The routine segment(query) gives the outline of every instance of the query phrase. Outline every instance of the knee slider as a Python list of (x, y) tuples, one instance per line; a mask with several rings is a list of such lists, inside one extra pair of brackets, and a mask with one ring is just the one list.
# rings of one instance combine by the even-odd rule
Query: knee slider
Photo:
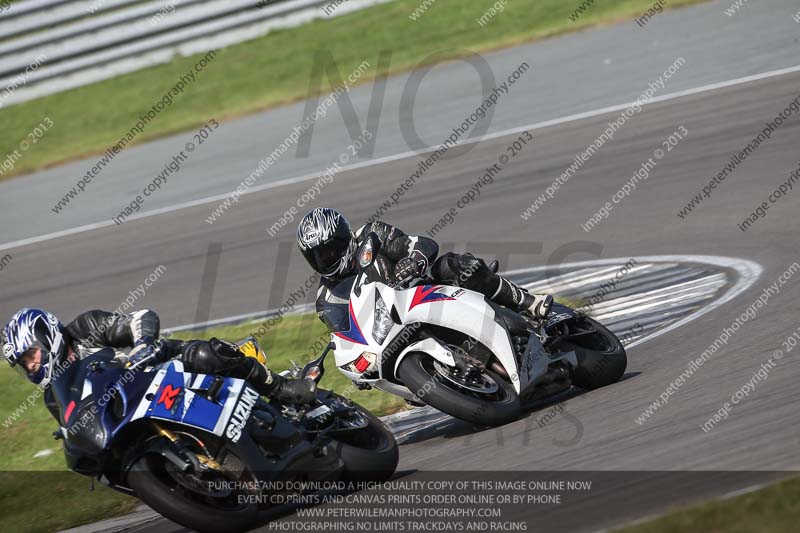
[(185, 346), (182, 359), (193, 368), (195, 372), (209, 374), (217, 372), (220, 366), (220, 361), (215, 350), (209, 341), (196, 340), (190, 342)]
[(477, 258), (471, 254), (464, 254), (457, 257), (457, 276), (456, 281), (458, 286), (464, 287), (468, 289), (482, 291), (494, 275), (488, 267), (483, 259)]
[(229, 358), (242, 357), (244, 354), (239, 350), (237, 345), (233, 343), (214, 337), (210, 339), (209, 343), (217, 354), (223, 357)]
[(469, 289), (474, 290), (485, 284), (486, 279), (493, 275), (491, 271), (483, 260), (468, 253), (462, 254), (448, 253), (437, 259), (432, 272), (436, 278), (451, 284)]
[(490, 272), (488, 267), (483, 259), (476, 257), (469, 253), (465, 253), (457, 256), (457, 269), (459, 274), (463, 273), (472, 274), (479, 272)]

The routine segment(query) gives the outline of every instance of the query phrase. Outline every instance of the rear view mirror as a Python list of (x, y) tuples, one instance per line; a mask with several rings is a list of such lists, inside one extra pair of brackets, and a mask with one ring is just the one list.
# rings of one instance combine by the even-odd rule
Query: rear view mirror
[(331, 342), (326, 347), (318, 358), (307, 363), (302, 371), (301, 378), (306, 379), (310, 379), (318, 383), (321, 380), (324, 373), (324, 368), (323, 364), (325, 359), (329, 352), (335, 348), (335, 344)]

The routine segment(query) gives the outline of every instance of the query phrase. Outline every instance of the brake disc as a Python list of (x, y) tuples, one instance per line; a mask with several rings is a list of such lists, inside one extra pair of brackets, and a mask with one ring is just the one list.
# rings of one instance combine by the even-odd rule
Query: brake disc
[(438, 361), (434, 360), (433, 365), (438, 375), (454, 384), (460, 388), (465, 389), (482, 394), (492, 394), (498, 391), (499, 387), (493, 378), (481, 371), (479, 375), (479, 382), (473, 382), (467, 381), (453, 374), (451, 367), (442, 364)]

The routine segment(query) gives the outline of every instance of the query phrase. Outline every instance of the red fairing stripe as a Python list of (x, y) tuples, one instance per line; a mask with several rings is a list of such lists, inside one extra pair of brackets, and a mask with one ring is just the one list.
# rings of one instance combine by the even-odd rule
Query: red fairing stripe
[(409, 311), (418, 305), (425, 303), (429, 303), (437, 301), (449, 300), (453, 300), (453, 298), (444, 294), (435, 292), (443, 287), (441, 286), (434, 286), (424, 285), (417, 287), (409, 308)]
[(65, 411), (65, 423), (68, 422), (75, 407), (76, 403), (73, 399), (68, 405)]

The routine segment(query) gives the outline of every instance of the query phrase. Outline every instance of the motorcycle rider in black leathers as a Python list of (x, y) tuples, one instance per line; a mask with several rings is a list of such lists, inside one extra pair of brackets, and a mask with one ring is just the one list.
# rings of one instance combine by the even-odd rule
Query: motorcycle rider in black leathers
[[(39, 309), (23, 308), (14, 315), (4, 330), (3, 352), (10, 365), (34, 383), (44, 388), (46, 405), (56, 419), (60, 419), (48, 384), (59, 375), (53, 371), (65, 363), (85, 358), (105, 348), (112, 348), (116, 354), (105, 363), (123, 367), (137, 362), (154, 352), (158, 358), (153, 364), (175, 358), (181, 361), (186, 371), (245, 379), (262, 395), (296, 403), (311, 403), (316, 397), (316, 383), (309, 380), (289, 380), (271, 371), (259, 361), (240, 352), (235, 344), (213, 338), (209, 341), (197, 340), (185, 341), (159, 339), (160, 323), (158, 315), (151, 310), (140, 310), (128, 315), (96, 310), (86, 311), (64, 327), (54, 315)], [(122, 350), (132, 348), (127, 356)]]
[(316, 307), (318, 314), (338, 283), (355, 272), (356, 250), (371, 233), (375, 233), (381, 244), (378, 252), (394, 270), (387, 276), (391, 282), (400, 281), (416, 276), (428, 276), (437, 282), (466, 288), (483, 294), (495, 303), (519, 312), (528, 313), (537, 318), (544, 318), (549, 312), (553, 299), (551, 295), (535, 295), (492, 271), (483, 260), (470, 254), (446, 253), (438, 257), (438, 244), (428, 237), (407, 235), (394, 226), (378, 221), (364, 225), (355, 232), (342, 214), (330, 208), (317, 208), (306, 214), (298, 225), (297, 242), (301, 252), (313, 269), (321, 275)]

